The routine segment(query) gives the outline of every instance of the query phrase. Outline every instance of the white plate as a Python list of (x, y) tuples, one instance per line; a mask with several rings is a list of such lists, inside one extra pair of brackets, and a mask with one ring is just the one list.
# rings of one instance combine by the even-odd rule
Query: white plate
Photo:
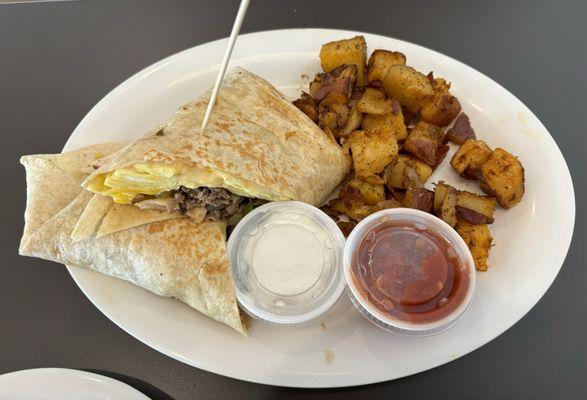
[(121, 400), (149, 400), (146, 396), (125, 383), (100, 375), (79, 370), (55, 368), (39, 368), (12, 372), (0, 376), (0, 400), (110, 400), (114, 399)]
[[(575, 211), (574, 194), (569, 171), (557, 146), (545, 128), (529, 109), (500, 85), (464, 64), (431, 50), (399, 40), (364, 33), (370, 50), (380, 48), (405, 52), (409, 64), (425, 72), (433, 70), (436, 75), (448, 79), (479, 136), (493, 147), (502, 146), (519, 157), (526, 169), (526, 193), (521, 204), (507, 211), (498, 210), (492, 229), (496, 245), (491, 252), (489, 272), (478, 274), (478, 292), (470, 311), (458, 325), (439, 335), (423, 338), (400, 337), (382, 331), (363, 319), (345, 297), (325, 318), (306, 328), (288, 329), (257, 323), (247, 339), (176, 301), (158, 297), (132, 285), (96, 273), (70, 268), (73, 278), (96, 307), (128, 333), (157, 350), (183, 362), (205, 370), (240, 379), (268, 384), (301, 387), (334, 387), (364, 384), (394, 379), (426, 370), (463, 356), (498, 336), (524, 316), (542, 296), (555, 278), (564, 260), (572, 235)], [(64, 148), (70, 150), (97, 142), (129, 140), (140, 136), (156, 124), (164, 120), (182, 104), (198, 96), (213, 83), (226, 41), (219, 40), (181, 52), (146, 68), (117, 87), (94, 107), (80, 123)], [(264, 77), (293, 97), (320, 68), (318, 54), (321, 43), (353, 36), (355, 32), (317, 29), (295, 29), (247, 34), (238, 39), (231, 65), (240, 65)], [(450, 154), (429, 182), (444, 179), (461, 187), (476, 190), (476, 185), (458, 178), (449, 165)]]

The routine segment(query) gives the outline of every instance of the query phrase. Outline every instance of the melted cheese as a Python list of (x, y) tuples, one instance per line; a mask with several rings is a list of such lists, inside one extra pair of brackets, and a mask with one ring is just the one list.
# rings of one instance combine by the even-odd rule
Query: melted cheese
[(205, 169), (198, 169), (179, 163), (172, 164), (154, 163), (139, 163), (129, 167), (117, 169), (111, 172), (99, 175), (89, 183), (88, 190), (110, 196), (116, 203), (129, 205), (138, 194), (151, 195), (158, 195), (176, 189), (181, 185), (188, 188), (207, 187), (223, 187), (238, 195), (272, 200), (288, 200), (288, 198), (274, 194), (269, 190), (258, 185), (222, 172)]

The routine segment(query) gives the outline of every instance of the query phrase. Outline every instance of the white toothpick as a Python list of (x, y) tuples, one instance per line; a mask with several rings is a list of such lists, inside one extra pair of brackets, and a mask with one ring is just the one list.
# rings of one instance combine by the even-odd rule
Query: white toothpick
[(216, 101), (217, 96), (221, 86), (235, 43), (240, 31), (250, 0), (241, 0), (241, 1), (233, 27), (231, 33), (224, 55), (216, 81), (211, 95), (201, 127), (202, 131), (206, 128)]

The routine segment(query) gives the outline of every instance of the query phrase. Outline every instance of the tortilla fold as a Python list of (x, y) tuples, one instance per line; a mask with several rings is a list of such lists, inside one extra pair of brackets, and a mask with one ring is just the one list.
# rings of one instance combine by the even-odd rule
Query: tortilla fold
[[(52, 155), (49, 159), (56, 162), (46, 163), (47, 156), (27, 156), (23, 158), (27, 173), (28, 193), (32, 195), (27, 202), (27, 213), (29, 217), (19, 252), (22, 255), (42, 258), (73, 266), (89, 269), (128, 281), (161, 296), (176, 298), (208, 316), (231, 327), (246, 336), (246, 328), (237, 305), (225, 242), (225, 224), (216, 222), (198, 223), (189, 218), (169, 218), (128, 228), (134, 221), (125, 224), (125, 229), (97, 237), (101, 226), (109, 212), (88, 221), (92, 221), (82, 239), (72, 240), (72, 234), (91, 200), (101, 204), (105, 210), (104, 196), (95, 201), (97, 195), (81, 189), (80, 184), (83, 174), (78, 175), (64, 174), (64, 170), (79, 171), (78, 167), (88, 163), (79, 159), (87, 148), (76, 154)], [(40, 212), (48, 206), (52, 210), (62, 208), (54, 212)], [(41, 182), (65, 185), (54, 188)], [(72, 201), (70, 196), (77, 191)]]
[(130, 203), (136, 194), (156, 195), (183, 186), (190, 188), (205, 187), (221, 187), (241, 196), (277, 201), (286, 200), (297, 200), (320, 206), (346, 176), (350, 167), (350, 158), (342, 150), (340, 146), (268, 82), (256, 75), (241, 68), (235, 68), (225, 79), (208, 126), (203, 132), (200, 127), (210, 96), (210, 92), (183, 106), (167, 121), (121, 151), (87, 178), (83, 186), (93, 192), (111, 195), (117, 203)]

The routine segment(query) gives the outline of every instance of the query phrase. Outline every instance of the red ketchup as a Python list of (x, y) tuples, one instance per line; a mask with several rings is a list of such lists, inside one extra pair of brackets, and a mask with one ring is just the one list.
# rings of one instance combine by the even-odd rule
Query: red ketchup
[(421, 229), (410, 223), (387, 222), (377, 226), (363, 237), (353, 257), (351, 271), (354, 282), (361, 296), (385, 315), (398, 320), (413, 323), (430, 323), (440, 320), (453, 312), (464, 300), (470, 284), (470, 277), (448, 240), (439, 234), (427, 229)]

